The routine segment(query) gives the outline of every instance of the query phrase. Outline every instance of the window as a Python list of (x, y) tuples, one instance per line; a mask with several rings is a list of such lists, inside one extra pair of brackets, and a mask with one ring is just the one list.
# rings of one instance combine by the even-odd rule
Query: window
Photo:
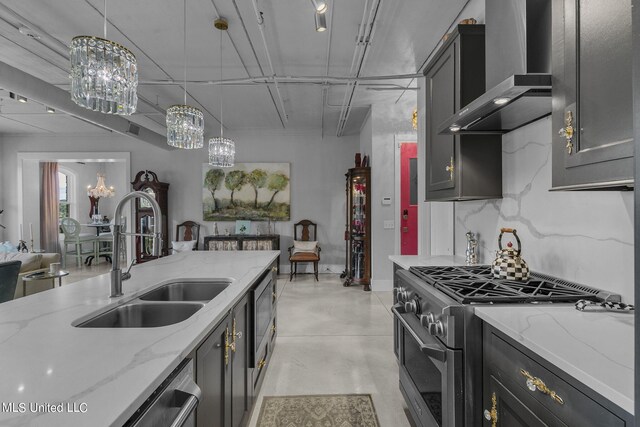
[(59, 219), (63, 218), (70, 217), (70, 180), (68, 175), (62, 172), (58, 172), (59, 186)]

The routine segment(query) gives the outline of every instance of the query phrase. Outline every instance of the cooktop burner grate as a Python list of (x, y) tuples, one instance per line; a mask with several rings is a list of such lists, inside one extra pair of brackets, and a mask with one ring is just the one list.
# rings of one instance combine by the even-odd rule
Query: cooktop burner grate
[(525, 281), (516, 281), (496, 279), (492, 275), (490, 266), (481, 266), (411, 267), (409, 271), (462, 304), (479, 303), (520, 303), (543, 302), (573, 302), (583, 299), (598, 301), (599, 300), (608, 299), (609, 295), (597, 289), (541, 274), (532, 272), (529, 279)]

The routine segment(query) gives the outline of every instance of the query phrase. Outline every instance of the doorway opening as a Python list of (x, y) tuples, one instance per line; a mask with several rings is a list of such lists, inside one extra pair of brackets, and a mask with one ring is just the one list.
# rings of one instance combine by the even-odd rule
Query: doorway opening
[(399, 251), (401, 255), (418, 255), (418, 168), (417, 143), (413, 141), (398, 142), (398, 153), (399, 153), (397, 165), (399, 173), (396, 174), (396, 178), (399, 182), (398, 202), (396, 205), (398, 211), (395, 217), (399, 218), (398, 225), (400, 250)]

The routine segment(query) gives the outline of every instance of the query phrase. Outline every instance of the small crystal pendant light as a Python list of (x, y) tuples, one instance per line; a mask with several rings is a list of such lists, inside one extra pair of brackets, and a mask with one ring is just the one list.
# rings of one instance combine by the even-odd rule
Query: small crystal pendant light
[[(220, 43), (220, 78), (221, 82), (220, 89), (220, 137), (214, 137), (209, 140), (209, 165), (217, 167), (233, 167), (235, 160), (235, 143), (232, 139), (224, 137), (223, 118), (222, 93), (223, 89), (222, 78), (222, 39), (223, 35), (221, 32)], [(226, 31), (228, 28), (228, 24), (226, 20), (222, 18), (218, 18), (214, 24), (216, 28), (222, 31)]]
[(187, 95), (187, 70), (186, 47), (186, 0), (184, 0), (184, 39), (183, 43), (184, 55), (184, 105), (174, 105), (168, 108), (166, 117), (167, 135), (167, 141), (168, 145), (178, 148), (185, 149), (201, 149), (204, 145), (204, 120), (203, 113), (197, 108), (186, 105)]

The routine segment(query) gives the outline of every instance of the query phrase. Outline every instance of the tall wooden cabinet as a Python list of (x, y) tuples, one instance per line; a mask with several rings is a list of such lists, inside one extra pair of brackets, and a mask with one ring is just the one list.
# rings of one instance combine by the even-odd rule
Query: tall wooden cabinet
[(425, 70), (426, 104), (425, 114), (426, 122), (426, 201), (466, 200), (497, 198), (502, 197), (502, 164), (501, 157), (502, 147), (500, 135), (438, 135), (438, 126), (469, 103), (485, 92), (485, 48), (484, 25), (459, 25), (449, 36)]
[[(155, 198), (160, 207), (162, 218), (162, 242), (161, 255), (164, 256), (168, 255), (169, 242), (168, 223), (168, 192), (169, 184), (164, 182), (160, 182), (157, 176), (153, 171), (145, 170), (137, 173), (133, 182), (131, 183), (134, 191), (141, 191), (149, 194)], [(155, 232), (155, 222), (151, 205), (146, 199), (135, 198), (135, 232), (145, 234)], [(152, 254), (153, 245), (151, 237), (144, 237), (136, 236), (135, 241), (136, 259), (139, 264), (156, 258)]]
[(370, 167), (351, 168), (346, 175), (346, 195), (347, 199), (346, 212), (346, 228), (345, 235), (347, 250), (344, 286), (349, 286), (353, 284), (362, 284), (365, 291), (370, 291), (371, 263), (371, 212), (370, 208), (371, 202), (371, 176)]
[(572, 190), (633, 187), (633, 164), (632, 57), (631, 0), (601, 1), (571, 0), (553, 0), (552, 6), (553, 70), (553, 116), (552, 121), (553, 161), (552, 188)]

